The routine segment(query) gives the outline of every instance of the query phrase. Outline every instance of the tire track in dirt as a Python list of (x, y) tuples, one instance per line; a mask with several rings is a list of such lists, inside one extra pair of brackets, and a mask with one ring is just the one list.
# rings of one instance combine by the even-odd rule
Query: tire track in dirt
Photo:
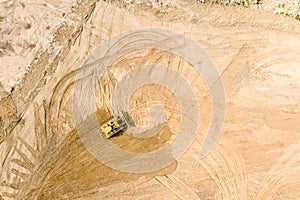
[(25, 141), (22, 138), (12, 141), (12, 146), (6, 150), (10, 156), (2, 165), (6, 171), (1, 171), (1, 178), (6, 178), (1, 183), (1, 188), (6, 188), (4, 193), (2, 193), (2, 197), (17, 198), (18, 193), (25, 185), (28, 179), (30, 174), (35, 166), (34, 163), (27, 153), (24, 153), (24, 148), (28, 150), (35, 159), (36, 151)]
[(199, 199), (198, 195), (183, 182), (178, 179), (178, 178), (171, 174), (172, 175), (156, 176), (155, 178), (157, 181), (166, 187), (181, 200), (189, 199), (194, 200), (199, 200)]
[[(230, 90), (235, 92), (230, 95), (232, 96), (237, 93), (239, 89), (245, 81), (249, 81), (250, 77), (256, 75), (260, 71), (270, 66), (283, 63), (287, 61), (292, 62), (300, 62), (299, 57), (291, 57), (284, 59), (284, 54), (276, 54), (275, 59), (274, 56), (274, 52), (278, 53), (278, 49), (258, 57), (258, 59), (251, 59), (251, 63), (255, 63), (258, 67), (253, 69), (253, 65), (248, 65), (248, 70), (239, 77), (226, 77), (226, 71), (229, 67), (225, 69), (225, 71), (222, 76), (224, 81), (225, 87), (229, 94), (230, 94)], [(222, 194), (225, 199), (247, 199), (247, 189), (246, 180), (244, 176), (239, 183), (235, 184), (231, 186), (226, 184), (225, 184), (229, 177), (236, 177), (233, 179), (237, 180), (236, 175), (230, 174), (230, 172), (225, 173), (220, 171), (219, 172), (215, 172), (215, 174), (221, 174), (212, 179), (218, 182), (219, 188)], [(274, 124), (280, 124), (280, 121), (274, 122), (271, 116), (274, 116), (274, 112), (276, 112), (276, 116), (278, 116), (278, 120), (281, 119), (282, 121), (282, 116), (286, 116), (288, 113), (291, 117), (288, 119), (292, 119), (290, 127), (287, 125), (285, 129), (290, 129), (295, 126), (291, 124), (297, 124), (297, 120), (294, 112), (291, 113), (278, 110), (276, 111), (270, 109), (270, 113), (262, 108), (261, 111), (258, 107), (253, 110), (265, 114), (265, 119), (270, 119), (268, 124), (274, 127)], [(274, 198), (269, 193), (264, 196), (255, 195), (253, 198), (258, 199)], [(208, 172), (211, 174), (211, 167), (208, 167), (209, 163), (218, 163), (211, 160), (204, 165)], [(238, 170), (234, 168), (230, 171), (239, 173), (246, 174), (245, 168), (242, 170)], [(230, 192), (229, 188), (237, 188), (238, 185), (244, 185), (244, 189), (239, 188), (232, 192)], [(227, 163), (232, 162), (229, 155), (223, 157)], [(237, 72), (237, 70), (229, 70), (228, 74), (233, 74)], [(288, 50), (283, 51), (279, 50), (282, 53), (288, 53)], [(244, 54), (246, 56), (252, 54), (254, 54), (249, 52)], [(243, 60), (237, 56), (236, 56), (235, 60)], [(235, 163), (239, 163), (238, 162), (241, 158), (235, 160)], [(229, 175), (228, 177), (221, 176), (222, 174)], [(237, 81), (237, 83), (232, 83), (231, 84), (232, 80)], [(234, 85), (236, 89), (230, 87), (230, 85)], [(242, 196), (232, 196), (233, 194), (237, 195), (244, 195)], [(274, 60), (271, 61), (267, 60), (270, 58)], [(293, 52), (293, 48), (289, 50)], [(231, 80), (228, 83), (227, 80)], [(295, 155), (294, 153), (289, 155)], [(245, 193), (241, 193), (242, 190)], [(239, 69), (241, 66), (239, 64)], [(218, 151), (218, 148), (215, 149)], [(230, 100), (230, 96), (228, 97)], [(261, 64), (266, 63), (268, 64)], [(273, 57), (270, 56), (273, 55)], [(269, 187), (272, 188), (272, 186)]]
[[(67, 23), (61, 26), (57, 27), (53, 33), (51, 42), (49, 41), (50, 46), (49, 49), (40, 50), (35, 53), (35, 58), (30, 63), (26, 75), (20, 82), (16, 88), (12, 93), (11, 97), (16, 107), (18, 114), (22, 116), (30, 104), (39, 92), (42, 87), (47, 83), (46, 78), (52, 75), (56, 68), (57, 63), (65, 57), (69, 51), (70, 44), (77, 40), (78, 32), (80, 35), (80, 25), (73, 27), (73, 20), (69, 24)], [(75, 22), (80, 24), (86, 22), (83, 20), (78, 20), (78, 17), (87, 10), (88, 14), (93, 7), (92, 5), (90, 8), (89, 4), (94, 5), (96, 4), (93, 1), (89, 2), (85, 2), (88, 4), (83, 4), (79, 6), (75, 6), (73, 10), (68, 14), (74, 16), (78, 15)], [(50, 58), (53, 52), (53, 49), (57, 51), (57, 47), (64, 46), (64, 48), (59, 50), (60, 54), (58, 57), (57, 54), (54, 58)], [(3, 128), (5, 133), (9, 135), (11, 131), (9, 127), (4, 126)], [(61, 38), (66, 39), (64, 35), (68, 35), (71, 37), (67, 40), (62, 40)], [(3, 104), (5, 100), (1, 100), (1, 104)], [(67, 34), (63, 31), (70, 32), (70, 34)], [(87, 19), (88, 19), (88, 15), (85, 15)]]
[(229, 150), (229, 147), (225, 148), (218, 145), (212, 153), (202, 160), (199, 160), (201, 164), (210, 176), (219, 189), (219, 195), (221, 195), (223, 199), (247, 199), (247, 183), (245, 175), (247, 174), (246, 167), (242, 157), (238, 154), (234, 152)]
[[(300, 175), (300, 166), (299, 168), (300, 158), (296, 155), (299, 155), (300, 151), (300, 143), (295, 143), (297, 144), (292, 145), (287, 149), (285, 150), (277, 161), (267, 173), (265, 177), (262, 177), (262, 179), (256, 188), (257, 188), (253, 196), (253, 199), (267, 199), (265, 200), (278, 198), (285, 199), (296, 199), (292, 197), (291, 191), (299, 195), (299, 191), (295, 188), (299, 188), (300, 184), (299, 179), (300, 181), (299, 173)], [(292, 185), (294, 189), (291, 188)]]
[[(291, 62), (300, 63), (300, 51), (296, 51), (292, 48), (288, 49), (278, 49), (270, 51), (269, 52), (258, 57), (257, 60), (251, 62), (253, 62), (254, 63), (252, 67), (254, 68), (253, 72), (252, 72), (246, 76), (245, 75), (245, 79), (250, 79), (252, 75), (253, 76), (269, 67), (270, 67), (277, 64), (283, 64), (289, 62)], [(271, 61), (270, 59), (271, 57)]]
[[(243, 159), (239, 156), (240, 157), (232, 156), (236, 153), (225, 153), (229, 148), (223, 149), (225, 148), (220, 149), (217, 147), (212, 153), (212, 155), (200, 161), (202, 165), (212, 177), (212, 178), (217, 185), (223, 198), (228, 199), (247, 199), (247, 188), (246, 179), (244, 175), (246, 174), (245, 163), (241, 162)], [(248, 55), (253, 54), (254, 49), (246, 45), (240, 51), (237, 55), (223, 72), (222, 76), (228, 96), (227, 99), (233, 98), (236, 93), (243, 83), (242, 81), (251, 74), (250, 65), (244, 65), (242, 64), (248, 62), (242, 59)], [(221, 167), (217, 163), (226, 163), (226, 165)]]
[[(53, 147), (53, 136), (49, 141), (45, 132), (45, 127), (42, 123), (40, 116), (39, 111), (36, 104), (34, 108), (35, 118), (35, 126), (36, 142), (37, 146), (35, 147), (30, 144), (21, 137), (15, 138), (11, 141), (12, 147), (7, 150), (10, 156), (1, 166), (6, 166), (6, 173), (1, 173), (1, 177), (6, 176), (6, 181), (2, 181), (1, 186), (11, 188), (14, 190), (6, 190), (7, 192), (2, 193), (3, 198), (4, 197), (16, 199), (23, 199), (23, 195), (27, 193), (30, 188), (35, 187), (39, 187), (39, 182), (36, 181), (41, 178), (39, 173), (37, 171), (43, 162), (49, 160), (49, 152)], [(10, 178), (12, 174), (14, 178)]]
[[(90, 190), (100, 185), (103, 186), (126, 180), (135, 180), (139, 177), (144, 176), (148, 176), (152, 177), (156, 174), (164, 173), (162, 172), (155, 172), (153, 174), (133, 174), (123, 173), (112, 169), (99, 162), (88, 153), (74, 130), (73, 133), (66, 136), (61, 143), (61, 144), (46, 162), (44, 161), (38, 172), (43, 179), (43, 186), (39, 187), (38, 190), (33, 190), (25, 197), (30, 198), (35, 196), (39, 196), (44, 198), (65, 196), (78, 198), (88, 194)], [(92, 120), (87, 119), (82, 125), (87, 132), (94, 128), (90, 126)], [(166, 172), (174, 167), (172, 166), (162, 170)], [(105, 112), (101, 111), (101, 119), (105, 118), (104, 114)], [(89, 186), (82, 190), (82, 185), (88, 185)], [(70, 184), (62, 184), (66, 181), (70, 182)], [(96, 130), (100, 128), (96, 126)], [(89, 165), (89, 169), (85, 168)]]
[[(34, 111), (36, 118), (35, 127), (36, 141), (38, 145), (34, 146), (32, 141), (28, 142), (12, 138), (13, 142), (7, 138), (0, 146), (4, 151), (5, 158), (0, 159), (7, 168), (1, 169), (1, 177), (6, 176), (6, 172), (11, 172), (6, 183), (8, 189), (1, 194), (6, 198), (11, 197), (22, 199), (38, 197), (39, 198), (54, 198), (60, 195), (65, 198), (83, 198), (90, 195), (91, 191), (96, 191), (100, 187), (118, 182), (129, 180), (136, 181), (131, 175), (114, 172), (101, 165), (93, 159), (81, 144), (74, 131), (66, 134), (62, 133), (61, 137), (57, 142), (49, 136), (62, 132), (61, 124), (65, 114), (70, 111), (66, 108), (70, 106), (67, 100), (69, 98), (69, 92), (72, 88), (72, 81), (73, 75), (66, 75), (70, 78), (57, 76), (63, 80), (58, 84), (50, 98), (49, 104), (45, 103), (45, 108), (38, 111), (37, 107), (43, 107), (40, 101), (35, 107)], [(218, 36), (222, 37), (222, 33), (215, 35), (209, 42), (205, 43), (214, 56), (220, 52), (225, 48), (237, 50), (240, 46), (244, 45), (240, 51), (223, 73), (222, 77), (227, 85), (226, 89), (232, 101), (239, 93), (239, 91), (249, 79), (265, 68), (258, 69), (262, 66), (263, 67), (293, 60), (293, 62), (299, 62), (298, 56), (298, 52), (289, 47), (283, 50), (275, 50), (268, 53), (254, 52), (257, 50), (255, 45), (245, 45), (243, 39), (239, 38), (231, 46), (231, 42), (236, 40), (232, 35), (237, 31), (231, 30), (226, 35), (223, 41), (218, 41)], [(208, 158), (202, 164), (219, 188), (219, 193), (231, 199), (246, 199), (245, 183), (247, 180), (244, 175), (248, 173), (244, 168), (243, 158), (224, 147), (215, 149), (216, 152)], [(269, 128), (281, 129), (298, 130), (287, 127), (295, 124), (297, 116), (293, 112), (289, 113), (278, 111), (272, 111), (279, 115), (266, 120)], [(184, 193), (188, 185), (188, 180), (181, 181), (177, 176), (166, 175), (163, 181), (167, 182), (172, 179), (169, 187), (174, 189), (179, 181), (181, 195), (190, 195), (194, 197), (194, 193)], [(291, 184), (290, 187), (295, 187), (299, 186), (295, 182), (291, 183), (278, 177), (274, 177), (277, 181), (269, 180), (272, 175), (267, 176), (269, 188), (273, 187), (277, 188), (284, 184)], [(278, 173), (278, 169), (284, 162), (279, 162), (278, 166), (271, 170), (270, 174), (282, 174), (287, 172), (288, 168), (283, 168)], [(181, 64), (181, 59), (175, 59), (170, 62), (170, 66), (176, 62), (174, 66), (178, 68), (177, 72), (184, 73), (183, 68), (179, 69)], [(147, 116), (136, 111), (136, 117), (143, 123), (147, 123)], [(257, 198), (266, 198), (265, 188), (256, 192)], [(281, 115), (291, 119), (285, 127), (281, 124)], [(115, 27), (112, 30), (113, 21), (106, 27), (105, 22), (102, 18), (103, 27), (111, 29), (111, 34), (116, 31)], [(163, 62), (166, 55), (162, 54), (150, 62)], [(150, 52), (145, 57), (137, 58), (143, 60), (141, 63), (147, 63), (147, 59), (154, 52)], [(109, 76), (117, 71), (122, 69), (118, 68), (107, 74), (108, 78), (104, 78), (107, 82), (111, 82)], [(110, 93), (111, 88), (105, 85), (100, 86), (105, 93)], [(28, 183), (35, 179), (36, 188), (30, 188)], [(35, 169), (31, 171), (23, 169), (23, 167), (31, 166), (33, 163)], [(112, 13), (105, 13), (108, 10), (103, 8), (101, 13), (103, 17)], [(71, 36), (73, 37), (80, 37), (84, 29)], [(27, 157), (31, 150), (35, 154), (34, 159)], [(296, 154), (298, 151), (291, 151), (286, 153), (290, 159), (291, 154)], [(207, 98), (201, 105), (209, 106), (209, 99)], [(168, 27), (167, 15), (165, 17), (164, 27)], [(23, 187), (17, 197), (14, 192), (18, 191), (20, 187)], [(166, 172), (158, 172), (163, 174), (173, 172), (169, 168)], [(204, 108), (204, 115), (209, 112), (209, 108)], [(74, 57), (83, 51), (74, 51)], [(293, 160), (288, 166), (293, 166), (297, 161)], [(201, 41), (205, 41), (208, 36), (203, 35)], [(114, 16), (117, 21), (117, 11), (114, 9)], [(74, 46), (72, 42), (65, 44), (69, 47)], [(106, 33), (100, 32), (104, 40)], [(204, 120), (209, 121), (209, 117), (204, 116)], [(96, 178), (88, 180), (84, 176)], [(250, 38), (253, 32), (245, 35)], [(279, 54), (290, 55), (285, 58)], [(179, 110), (171, 110), (172, 103), (170, 109), (172, 113)], [(98, 117), (104, 121), (105, 116)], [(3, 148), (8, 144), (12, 144), (12, 146)], [(11, 178), (15, 175), (21, 179)], [(131, 68), (126, 66), (124, 70), (125, 71)], [(217, 43), (221, 47), (214, 48)], [(264, 113), (260, 107), (258, 112)], [(102, 114), (109, 113), (106, 109)], [(146, 12), (146, 11), (140, 8), (140, 12)], [(233, 20), (226, 24), (230, 26)], [(254, 42), (263, 41), (253, 39)], [(122, 64), (126, 64), (126, 62), (118, 62)], [(18, 106), (23, 105), (19, 101)], [(94, 25), (99, 22), (95, 20)], [(103, 102), (99, 100), (100, 106)], [(272, 113), (265, 116), (270, 117)], [(198, 84), (197, 88), (202, 88)], [(111, 177), (116, 177), (112, 181)], [(199, 12), (201, 16), (204, 13)], [(289, 175), (293, 174), (292, 170)], [(252, 191), (253, 187), (248, 190)], [(215, 23), (219, 23), (217, 19)], [(54, 147), (56, 143), (58, 147)], [(174, 176), (176, 180), (172, 180)], [(54, 132), (50, 131), (53, 128)], [(204, 22), (200, 20), (199, 23)], [(273, 58), (278, 55), (276, 59)], [(194, 79), (195, 77), (189, 76)], [(224, 11), (226, 15), (226, 9)]]
[[(76, 73), (71, 72), (71, 73), (67, 75), (63, 78), (61, 82), (59, 82), (54, 90), (53, 94), (50, 100), (49, 106), (46, 106), (45, 113), (45, 124), (46, 130), (43, 130), (43, 125), (40, 119), (36, 120), (37, 125), (36, 132), (41, 132), (42, 136), (41, 134), (38, 138), (37, 136), (37, 141), (39, 148), (37, 149), (45, 149), (45, 147), (42, 147), (43, 139), (47, 141), (49, 140), (49, 137), (53, 136), (53, 131), (56, 135), (57, 126), (53, 126), (53, 121), (55, 121), (55, 116), (59, 116), (59, 114), (61, 110), (61, 104), (67, 89), (73, 84), (70, 80), (70, 77)], [(29, 195), (28, 197), (32, 196), (32, 194), (28, 192), (32, 189), (27, 185), (26, 184), (27, 187), (22, 189), (21, 192), (14, 194), (15, 196), (18, 195), (18, 197)], [(23, 154), (22, 153), (24, 161), (24, 162), (20, 160), (12, 160), (15, 161), (17, 165), (21, 165), (29, 170), (32, 167), (25, 167), (31, 165)], [(21, 177), (28, 177), (30, 173), (25, 176), (20, 172), (15, 173), (23, 176)], [(36, 115), (38, 115), (38, 110), (35, 110)], [(47, 156), (43, 155), (44, 159), (47, 159)], [(34, 165), (40, 167), (38, 168), (42, 168), (37, 164), (35, 163)], [(53, 144), (48, 148), (53, 148)], [(46, 124), (50, 124), (50, 120), (52, 125), (48, 125)], [(9, 196), (9, 193), (4, 195)], [(28, 178), (32, 180), (32, 177)], [(38, 174), (39, 174), (43, 172), (39, 172)], [(22, 151), (17, 151), (20, 152)], [(39, 170), (40, 171), (43, 169)], [(37, 177), (40, 178), (42, 177)]]
[[(237, 78), (239, 79), (230, 79), (232, 80), (236, 80), (237, 82), (241, 82), (242, 78)], [(223, 177), (223, 179), (225, 179), (229, 177), (230, 177), (230, 175), (227, 177)], [(240, 77), (245, 77), (246, 75), (245, 74)], [(225, 188), (226, 191), (226, 186), (222, 187)], [(233, 192), (233, 194), (236, 194), (236, 192)], [(235, 186), (230, 186), (231, 187), (237, 187)], [(229, 71), (227, 74), (230, 74)], [(226, 73), (225, 74), (224, 76), (226, 76)], [(229, 79), (228, 77), (227, 81)], [(230, 84), (233, 85), (235, 84)], [(236, 60), (238, 60), (237, 58)], [(231, 70), (231, 72), (232, 72), (232, 71)], [(228, 193), (228, 195), (229, 195), (229, 194)], [(229, 186), (228, 186), (228, 187), (229, 187)]]
[(47, 130), (48, 134), (53, 135), (50, 133), (53, 133), (58, 134), (58, 130), (59, 130), (57, 123), (55, 123), (56, 119), (59, 119), (59, 115), (61, 108), (63, 99), (66, 92), (72, 85), (74, 85), (75, 80), (75, 76), (76, 76), (79, 70), (74, 70), (69, 73), (63, 77), (62, 78), (55, 87), (51, 97), (50, 100), (48, 108), (49, 111), (47, 123)]
[[(3, 161), (7, 164), (2, 164), (8, 166), (6, 173), (7, 175), (7, 181), (5, 182), (1, 182), (3, 187), (9, 187), (13, 189), (8, 190), (2, 194), (3, 197), (16, 198), (16, 199), (20, 198), (23, 199), (23, 195), (26, 195), (30, 187), (30, 182), (35, 183), (30, 180), (32, 180), (39, 175), (33, 172), (33, 165), (35, 169), (39, 168), (39, 158), (47, 157), (47, 151), (45, 153), (45, 148), (47, 149), (47, 145), (50, 139), (50, 146), (53, 146), (53, 142), (51, 143), (52, 139), (47, 137), (46, 138), (47, 131), (43, 129), (45, 127), (40, 119), (36, 120), (36, 127), (35, 131), (37, 135), (37, 139), (36, 143), (38, 144), (38, 150), (32, 149), (35, 148), (20, 138), (22, 143), (18, 142), (13, 145), (18, 147), (13, 148), (9, 151), (10, 153), (10, 159)], [(30, 151), (34, 157), (35, 160), (33, 162), (27, 155), (27, 151)], [(39, 118), (38, 115), (39, 110), (35, 109), (36, 118)], [(14, 174), (15, 179), (10, 178), (10, 173)], [(20, 182), (17, 177), (19, 177), (26, 180)], [(45, 108), (45, 116), (48, 114)], [(19, 171), (20, 166), (24, 170)], [(6, 176), (2, 172), (2, 177)], [(76, 35), (72, 35), (73, 38), (77, 36)], [(35, 157), (38, 153), (39, 157)], [(27, 169), (25, 174), (24, 169)], [(17, 142), (18, 140), (13, 139)], [(4, 143), (9, 142), (8, 140)], [(16, 144), (21, 144), (21, 146)]]

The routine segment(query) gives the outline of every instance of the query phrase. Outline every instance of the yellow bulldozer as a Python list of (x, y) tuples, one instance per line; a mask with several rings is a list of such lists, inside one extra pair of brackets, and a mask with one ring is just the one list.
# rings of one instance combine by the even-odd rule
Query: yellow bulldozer
[(128, 127), (129, 126), (135, 126), (134, 122), (133, 121), (129, 115), (128, 112), (123, 112), (122, 110), (122, 118), (121, 116), (117, 116), (113, 118), (107, 122), (102, 125), (101, 126), (101, 134), (105, 135), (105, 137), (109, 139), (110, 138), (116, 134), (126, 130)]

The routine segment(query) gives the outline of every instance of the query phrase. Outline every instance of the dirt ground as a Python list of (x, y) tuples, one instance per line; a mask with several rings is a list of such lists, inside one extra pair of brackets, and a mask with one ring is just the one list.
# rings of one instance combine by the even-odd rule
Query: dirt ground
[[(177, 1), (169, 6), (136, 3), (129, 6), (118, 1), (42, 1), (42, 3), (27, 1), (1, 1), (0, 30), (0, 162), (0, 199), (184, 199), (271, 199), (300, 199), (300, 51), (300, 21), (270, 13), (235, 7), (207, 4), (186, 0)], [(95, 115), (101, 124), (112, 116), (110, 97), (117, 81), (130, 70), (140, 65), (152, 63), (162, 64), (180, 72), (194, 89), (200, 112), (200, 125), (197, 130), (197, 134), (191, 145), (181, 157), (162, 169), (147, 173), (127, 173), (113, 169), (100, 162), (89, 153), (78, 136), (73, 117), (73, 103), (74, 82), (80, 67), (94, 49), (109, 38), (125, 31), (147, 27), (165, 28), (184, 34), (198, 43), (209, 55), (220, 71), (226, 94), (226, 116), (220, 140), (210, 154), (203, 159), (199, 159), (199, 152), (210, 123), (212, 107), (208, 97), (209, 93), (204, 81), (198, 76), (193, 67), (182, 58), (167, 52), (152, 49), (132, 52), (120, 57), (105, 71), (104, 75), (98, 82), (95, 100)], [(174, 136), (180, 125), (180, 105), (175, 95), (166, 88), (153, 84), (141, 86), (131, 97), (129, 107), (130, 113), (135, 123), (141, 126), (150, 124), (150, 107), (158, 104), (165, 108), (167, 121), (157, 134), (146, 139), (136, 138), (124, 133), (110, 140), (115, 146), (134, 153), (144, 153), (153, 151), (167, 144)], [(88, 117), (81, 125), (86, 132), (92, 132), (91, 121)]]

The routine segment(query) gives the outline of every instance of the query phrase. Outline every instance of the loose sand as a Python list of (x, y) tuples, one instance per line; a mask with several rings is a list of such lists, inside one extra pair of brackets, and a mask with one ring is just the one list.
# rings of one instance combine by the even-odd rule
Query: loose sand
[[(6, 18), (1, 17), (1, 27), (0, 60), (0, 98), (0, 162), (0, 193), (3, 199), (258, 199), (300, 199), (300, 105), (299, 101), (300, 97), (300, 25), (299, 21), (265, 12), (233, 7), (205, 4), (185, 0), (168, 7), (154, 7), (143, 4), (133, 4), (130, 8), (126, 8), (119, 2), (90, 1), (64, 1), (64, 3), (45, 1), (39, 4), (28, 1), (21, 3), (10, 1), (1, 2)], [(163, 169), (150, 173), (134, 174), (117, 171), (97, 161), (86, 149), (77, 135), (73, 119), (72, 106), (74, 83), (78, 69), (91, 53), (98, 45), (112, 36), (131, 29), (153, 27), (165, 28), (182, 33), (194, 40), (207, 51), (221, 72), (226, 94), (226, 117), (221, 138), (212, 152), (201, 161), (198, 156), (210, 123), (211, 107), (208, 90), (203, 80), (195, 74), (192, 67), (181, 58), (166, 52), (154, 50), (143, 50), (125, 55), (117, 60), (108, 69), (99, 81), (98, 91), (105, 91), (105, 95), (100, 92), (96, 94), (96, 114), (101, 124), (112, 116), (109, 98), (118, 79), (129, 70), (142, 64), (159, 63), (178, 70), (192, 85), (197, 96), (201, 118), (198, 133), (192, 144), (181, 158)], [(180, 106), (176, 97), (166, 89), (156, 85), (144, 85), (133, 94), (129, 105), (131, 114), (137, 125), (149, 125), (149, 108), (153, 105), (159, 104), (165, 107), (167, 122), (158, 134), (147, 139), (137, 139), (125, 133), (110, 140), (117, 146), (136, 153), (149, 152), (167, 144), (179, 128), (180, 114)], [(89, 131), (89, 118), (81, 124)], [(10, 26), (13, 20), (16, 25)]]

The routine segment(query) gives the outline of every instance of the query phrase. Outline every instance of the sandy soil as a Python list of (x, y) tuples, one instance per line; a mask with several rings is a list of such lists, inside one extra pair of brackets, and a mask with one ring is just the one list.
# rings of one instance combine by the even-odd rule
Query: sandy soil
[[(172, 6), (155, 7), (142, 4), (134, 4), (128, 8), (117, 2), (110, 3), (90, 0), (77, 3), (71, 1), (37, 4), (29, 2), (11, 4), (5, 0), (3, 9), (14, 14), (5, 14), (5, 20), (1, 20), (1, 31), (10, 29), (0, 44), (1, 81), (0, 90), (0, 164), (0, 195), (4, 199), (215, 199), (300, 199), (300, 125), (300, 65), (300, 23), (295, 20), (267, 13), (240, 8), (202, 4), (192, 1), (178, 1)], [(162, 51), (150, 50), (143, 50), (126, 55), (120, 58), (108, 68), (97, 87), (109, 97), (117, 80), (130, 69), (142, 64), (153, 63), (164, 64), (179, 71), (190, 83), (194, 88), (201, 113), (201, 123), (193, 143), (182, 157), (163, 169), (150, 173), (134, 174), (117, 171), (97, 161), (86, 149), (80, 140), (74, 125), (72, 109), (74, 82), (79, 68), (89, 55), (100, 43), (121, 32), (142, 27), (156, 27), (167, 28), (184, 34), (194, 40), (206, 50), (218, 67), (221, 72), (226, 94), (226, 117), (222, 136), (213, 151), (205, 158), (200, 161), (198, 154), (210, 123), (211, 103), (207, 100), (208, 90), (203, 80), (195, 74), (192, 67), (181, 58)], [(178, 128), (180, 106), (175, 96), (167, 90), (156, 85), (145, 85), (133, 94), (130, 101), (131, 115), (138, 125), (149, 125), (149, 109), (152, 105), (159, 104), (165, 107), (168, 121), (157, 135), (146, 139), (135, 138), (125, 133), (111, 140), (116, 146), (137, 153), (152, 151), (166, 144), (173, 136)], [(96, 96), (97, 116), (101, 124), (112, 116), (109, 99), (99, 92)], [(88, 117), (81, 126), (88, 133), (93, 132), (91, 121)], [(23, 25), (9, 26), (12, 20), (17, 24), (25, 23), (23, 15), (32, 20), (30, 27)], [(13, 77), (20, 80), (18, 85), (13, 84), (3, 77)], [(36, 45), (21, 46), (18, 41), (25, 44), (27, 40)], [(38, 14), (31, 14), (38, 9), (45, 11)], [(34, 30), (44, 31), (41, 37), (39, 32)], [(18, 35), (18, 40), (12, 39)]]

